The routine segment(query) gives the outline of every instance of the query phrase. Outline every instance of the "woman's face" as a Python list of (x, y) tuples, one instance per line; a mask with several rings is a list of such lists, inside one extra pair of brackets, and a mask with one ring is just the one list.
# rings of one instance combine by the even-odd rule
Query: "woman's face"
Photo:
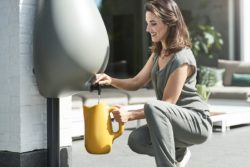
[(161, 19), (153, 13), (148, 11), (146, 13), (146, 18), (147, 26), (146, 31), (150, 33), (152, 41), (155, 42), (164, 42), (166, 38), (167, 32), (167, 25), (163, 23)]

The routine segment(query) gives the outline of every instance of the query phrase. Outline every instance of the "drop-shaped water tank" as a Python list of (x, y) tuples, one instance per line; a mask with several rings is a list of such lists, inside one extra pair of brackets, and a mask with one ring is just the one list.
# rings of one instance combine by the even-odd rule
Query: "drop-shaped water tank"
[(38, 2), (35, 19), (34, 36), (34, 71), (38, 85), (39, 90), (42, 95), (46, 97), (59, 97), (71, 95), (89, 88), (90, 81), (96, 72), (103, 72), (107, 64), (109, 56), (109, 42), (107, 32), (104, 23), (94, 0), (39, 0)]

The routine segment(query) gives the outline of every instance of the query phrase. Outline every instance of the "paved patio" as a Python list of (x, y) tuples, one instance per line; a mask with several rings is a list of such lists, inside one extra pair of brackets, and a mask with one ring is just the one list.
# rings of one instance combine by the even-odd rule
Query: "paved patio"
[[(190, 148), (192, 155), (187, 167), (250, 167), (250, 125), (241, 126), (235, 127), (225, 133), (218, 132), (214, 132), (210, 139), (205, 143), (191, 147)], [(134, 122), (132, 122), (127, 125), (127, 129), (122, 136), (115, 140), (112, 151), (111, 153), (103, 155), (96, 155), (88, 154), (85, 149), (83, 140), (73, 141), (73, 157), (72, 159), (73, 167), (155, 167), (154, 158), (146, 155), (140, 155), (135, 153), (130, 150), (127, 144), (127, 140), (128, 136), (131, 132), (131, 127), (137, 124)]]

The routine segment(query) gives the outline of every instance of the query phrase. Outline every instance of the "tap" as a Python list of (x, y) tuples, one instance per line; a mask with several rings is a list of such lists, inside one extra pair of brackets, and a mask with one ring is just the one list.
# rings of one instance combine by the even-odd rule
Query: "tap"
[(92, 91), (97, 90), (98, 92), (98, 105), (100, 103), (101, 93), (101, 86), (97, 83), (95, 84), (91, 84), (90, 87), (90, 92), (94, 92)]

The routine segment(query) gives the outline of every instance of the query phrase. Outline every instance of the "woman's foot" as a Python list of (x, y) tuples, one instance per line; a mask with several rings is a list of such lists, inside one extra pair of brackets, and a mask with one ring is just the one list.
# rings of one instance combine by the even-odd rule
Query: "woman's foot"
[(189, 149), (187, 149), (185, 154), (183, 158), (180, 162), (177, 161), (176, 167), (185, 167), (189, 160), (191, 156), (191, 153)]

